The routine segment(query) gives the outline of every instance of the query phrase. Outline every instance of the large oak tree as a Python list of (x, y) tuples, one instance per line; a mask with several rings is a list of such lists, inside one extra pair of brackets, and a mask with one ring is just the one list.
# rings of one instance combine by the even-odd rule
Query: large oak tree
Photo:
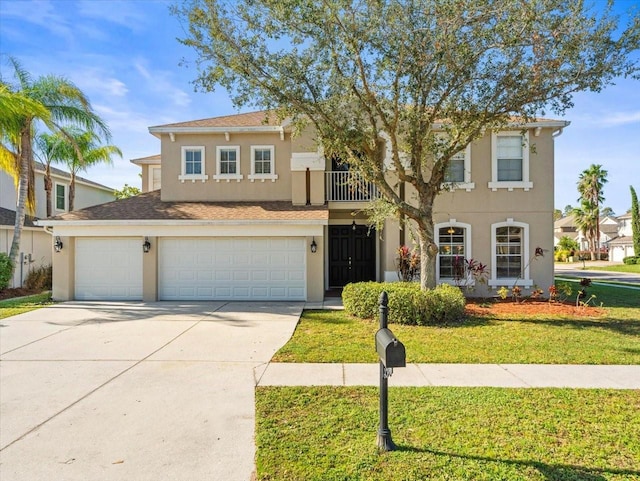
[[(634, 16), (628, 25), (620, 26), (609, 5), (597, 12), (586, 9), (581, 1), (551, 0), (495, 0), (474, 1), (448, 0), (322, 0), (185, 0), (172, 10), (185, 24), (186, 36), (180, 41), (196, 50), (198, 70), (196, 85), (207, 92), (221, 86), (229, 91), (236, 106), (250, 105), (276, 110), (281, 118), (289, 117), (297, 129), (310, 122), (326, 154), (337, 154), (379, 188), (386, 213), (409, 219), (416, 229), (421, 251), (421, 286), (435, 286), (435, 258), (437, 251), (434, 238), (433, 203), (442, 187), (450, 158), (487, 130), (501, 128), (514, 119), (526, 121), (549, 112), (561, 114), (572, 105), (572, 94), (581, 90), (598, 91), (618, 77), (638, 74), (638, 61), (629, 56), (639, 48), (640, 17)], [(407, 183), (415, 188), (416, 199), (405, 199), (399, 193), (398, 184)], [(391, 167), (380, 162), (379, 151), (382, 138), (391, 154)]]

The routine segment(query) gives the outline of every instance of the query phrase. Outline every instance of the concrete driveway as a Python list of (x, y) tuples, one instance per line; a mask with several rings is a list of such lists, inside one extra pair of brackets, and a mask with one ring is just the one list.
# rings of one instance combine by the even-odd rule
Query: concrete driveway
[(217, 302), (190, 304), (170, 303), (74, 303), (60, 304), (0, 321), (0, 479), (8, 481), (65, 480), (154, 480), (250, 480), (254, 466), (254, 388), (272, 355), (292, 336), (304, 303), (231, 303)]

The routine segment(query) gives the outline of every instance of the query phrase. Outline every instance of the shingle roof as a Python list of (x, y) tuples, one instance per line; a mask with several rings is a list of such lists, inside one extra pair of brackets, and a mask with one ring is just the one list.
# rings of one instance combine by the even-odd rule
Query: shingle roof
[(150, 129), (160, 127), (164, 128), (171, 127), (248, 127), (271, 126), (277, 126), (281, 125), (274, 111), (257, 111), (254, 112), (230, 115), (189, 121), (161, 125), (150, 127)]
[(113, 221), (152, 220), (165, 221), (174, 220), (197, 221), (328, 221), (328, 208), (324, 206), (293, 206), (290, 201), (241, 202), (203, 202), (161, 201), (159, 190), (125, 199), (118, 200), (90, 207), (51, 218), (46, 220), (55, 221)]
[[(16, 212), (5, 208), (0, 208), (0, 225), (7, 226), (15, 226), (15, 218)], [(33, 223), (34, 220), (37, 220), (37, 218), (30, 216), (26, 216), (24, 226), (27, 227), (37, 227)]]
[[(76, 182), (80, 182), (95, 186), (104, 189), (113, 191), (112, 188), (104, 185), (79, 176), (75, 177)], [(72, 176), (67, 172), (57, 168), (50, 166), (50, 170), (52, 175), (56, 175), (64, 178), (70, 180)], [(35, 164), (36, 171), (44, 173), (46, 168), (44, 164), (36, 161)]]

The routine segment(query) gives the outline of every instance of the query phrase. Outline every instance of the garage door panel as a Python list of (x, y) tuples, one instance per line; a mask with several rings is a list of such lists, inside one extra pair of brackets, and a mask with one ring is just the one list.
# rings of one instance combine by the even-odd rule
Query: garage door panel
[(75, 300), (142, 300), (142, 251), (140, 239), (136, 238), (77, 238), (75, 248)]
[[(306, 300), (306, 243), (304, 238), (203, 238), (196, 239), (164, 238), (159, 240), (159, 298), (165, 300)], [(181, 249), (191, 249), (189, 256)]]

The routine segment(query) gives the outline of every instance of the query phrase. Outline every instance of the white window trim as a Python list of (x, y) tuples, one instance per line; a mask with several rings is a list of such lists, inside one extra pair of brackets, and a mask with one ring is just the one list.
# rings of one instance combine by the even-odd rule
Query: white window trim
[[(240, 159), (240, 146), (237, 145), (233, 146), (216, 146), (216, 173), (212, 178), (218, 182), (222, 180), (229, 182), (232, 180), (239, 182), (245, 177), (240, 173), (240, 168), (241, 164)], [(236, 150), (236, 174), (222, 174), (220, 165), (221, 161), (221, 152), (224, 150)]]
[[(251, 145), (251, 174), (247, 177), (253, 182), (256, 180), (260, 180), (263, 182), (266, 180), (270, 180), (273, 182), (278, 179), (278, 175), (275, 172), (275, 147), (272, 145)], [(271, 154), (271, 174), (255, 174), (255, 150), (269, 150)]]
[[(492, 132), (491, 139), (491, 152), (492, 174), (492, 180), (488, 183), (488, 187), (494, 191), (501, 189), (506, 189), (513, 192), (513, 189), (523, 189), (527, 191), (533, 188), (533, 184), (530, 180), (530, 164), (529, 159), (530, 155), (529, 132), (522, 133), (521, 131), (503, 131), (501, 132)], [(498, 181), (497, 137), (515, 136), (522, 137), (523, 141), (522, 156), (522, 181)]]
[(464, 182), (445, 182), (442, 184), (442, 188), (448, 190), (465, 190), (469, 192), (475, 188), (475, 183), (471, 182), (471, 144), (468, 144), (464, 150), (465, 154), (464, 161)]
[[(471, 231), (472, 225), (466, 223), (458, 222), (454, 219), (450, 219), (449, 221), (435, 224), (434, 229), (436, 240), (439, 240), (439, 229), (445, 227), (459, 227), (465, 229), (465, 235), (464, 239), (466, 255), (465, 253), (465, 259), (473, 259), (472, 254)], [(444, 278), (441, 279), (439, 274), (440, 270), (440, 256), (439, 253), (436, 257), (436, 282), (442, 284), (457, 285), (454, 279)], [(471, 275), (469, 275), (465, 284), (468, 287), (472, 287), (476, 284)], [(439, 249), (439, 244), (437, 244)]]
[[(205, 146), (181, 146), (181, 173), (178, 177), (179, 180), (184, 183), (184, 181), (189, 180), (193, 182), (197, 180), (204, 181), (208, 180), (208, 176), (205, 172)], [(201, 151), (201, 164), (202, 170), (201, 174), (186, 174), (186, 151)]]
[[(64, 183), (54, 182), (53, 201), (53, 205), (55, 210), (61, 212), (67, 212), (69, 204), (69, 186)], [(58, 186), (64, 187), (64, 208), (62, 209), (58, 208), (57, 199), (57, 192)]]
[[(510, 218), (503, 222), (495, 223), (491, 225), (491, 277), (488, 282), (489, 286), (494, 288), (500, 286), (516, 286), (528, 288), (533, 286), (533, 282), (530, 276), (529, 253), (529, 224), (514, 221)], [(524, 267), (523, 277), (519, 278), (497, 278), (497, 272), (496, 249), (497, 245), (496, 238), (496, 232), (497, 228), (508, 226), (521, 227), (523, 230), (523, 242), (521, 254)]]

